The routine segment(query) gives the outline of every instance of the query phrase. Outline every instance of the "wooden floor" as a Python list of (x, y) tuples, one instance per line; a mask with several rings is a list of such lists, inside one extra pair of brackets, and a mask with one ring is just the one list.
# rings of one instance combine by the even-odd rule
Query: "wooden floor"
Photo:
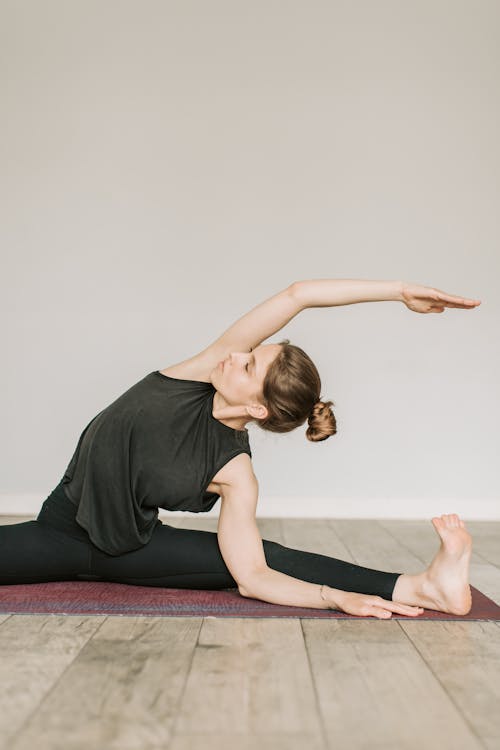
[[(160, 750), (315, 750), (322, 747), (338, 750), (471, 750), (500, 748), (500, 622), (485, 622), (280, 619), (13, 615), (0, 615), (1, 747), (10, 750)], [(415, 573), (431, 560), (439, 540), (430, 522), (416, 521), (302, 520), (258, 519), (262, 536), (296, 548), (314, 551), (384, 570)], [(500, 604), (500, 523), (467, 522), (474, 541), (470, 582)], [(169, 518), (171, 525), (216, 530), (217, 518)], [(15, 523), (29, 518), (0, 517), (0, 523)]]

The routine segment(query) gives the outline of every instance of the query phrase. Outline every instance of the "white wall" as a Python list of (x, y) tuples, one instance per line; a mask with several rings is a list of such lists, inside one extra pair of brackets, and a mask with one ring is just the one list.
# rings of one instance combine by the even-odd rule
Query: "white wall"
[(35, 512), (62, 475), (85, 423), (150, 370), (163, 368), (199, 351), (250, 308), (296, 279), (321, 278), (404, 279), (482, 300), (480, 308), (422, 316), (399, 303), (385, 302), (306, 310), (269, 341), (287, 337), (310, 353), (321, 374), (324, 397), (335, 400), (339, 434), (317, 445), (305, 440), (305, 426), (285, 436), (248, 428), (261, 489), (260, 514), (421, 517), (456, 511), (470, 518), (500, 518), (499, 441), (499, 349), (500, 3), (486, 0), (360, 1), (180, 0), (3, 1), (1, 8), (2, 264), (0, 298), (2, 327), (0, 512)]

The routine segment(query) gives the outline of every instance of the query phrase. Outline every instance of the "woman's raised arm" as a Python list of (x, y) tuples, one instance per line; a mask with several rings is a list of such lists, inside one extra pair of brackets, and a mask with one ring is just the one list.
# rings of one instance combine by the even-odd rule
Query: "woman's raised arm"
[(420, 313), (443, 312), (445, 307), (453, 307), (470, 309), (482, 303), (478, 300), (469, 299), (449, 294), (438, 289), (397, 280), (382, 281), (378, 280), (343, 279), (317, 279), (299, 281), (294, 283), (295, 295), (299, 301), (302, 309), (313, 307), (326, 307), (373, 301), (403, 301), (409, 309)]
[(162, 370), (163, 374), (175, 377), (210, 382), (210, 374), (220, 361), (225, 359), (233, 351), (249, 351), (279, 331), (299, 313), (306, 308), (335, 306), (372, 301), (402, 301), (411, 310), (422, 313), (443, 312), (446, 307), (458, 307), (469, 309), (480, 305), (480, 301), (451, 295), (434, 288), (398, 281), (387, 281), (348, 279), (319, 279), (297, 281), (257, 305), (237, 320), (214, 341), (201, 352), (186, 360)]
[(183, 379), (200, 380), (204, 382), (210, 382), (210, 374), (220, 361), (226, 359), (233, 351), (246, 352), (258, 346), (265, 340), (279, 331), (301, 311), (301, 307), (296, 295), (296, 283), (292, 284), (256, 305), (233, 323), (214, 341), (207, 346), (203, 351), (184, 361), (170, 366), (163, 370), (163, 374)]

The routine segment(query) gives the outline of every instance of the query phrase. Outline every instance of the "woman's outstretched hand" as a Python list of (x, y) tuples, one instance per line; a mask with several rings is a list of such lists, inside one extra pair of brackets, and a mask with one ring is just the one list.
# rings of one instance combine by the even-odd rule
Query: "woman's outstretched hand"
[(339, 590), (335, 590), (333, 604), (335, 608), (346, 613), (361, 616), (374, 616), (380, 619), (386, 619), (391, 617), (393, 612), (409, 616), (417, 616), (423, 613), (423, 608), (404, 604), (390, 600), (386, 600), (379, 596)]
[(403, 283), (402, 287), (401, 296), (402, 300), (410, 310), (421, 313), (442, 313), (446, 307), (451, 307), (467, 309), (471, 309), (481, 304), (481, 301), (455, 296), (434, 288), (408, 283)]

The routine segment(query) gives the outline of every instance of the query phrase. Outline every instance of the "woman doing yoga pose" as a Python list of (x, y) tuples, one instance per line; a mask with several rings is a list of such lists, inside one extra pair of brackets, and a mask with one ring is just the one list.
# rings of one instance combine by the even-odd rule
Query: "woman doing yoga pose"
[[(303, 309), (392, 299), (419, 313), (443, 312), (446, 307), (471, 309), (481, 302), (451, 295), (436, 289), (406, 282), (339, 279), (297, 281), (249, 311), (204, 350), (183, 362), (149, 373), (100, 412), (85, 426), (64, 476), (44, 502), (36, 520), (0, 526), (0, 584), (69, 580), (103, 580), (139, 585), (203, 589), (238, 588), (241, 595), (283, 605), (337, 609), (350, 614), (385, 618), (394, 613), (416, 616), (425, 608), (465, 615), (472, 607), (468, 573), (472, 541), (463, 521), (454, 513), (431, 519), (441, 544), (429, 567), (417, 575), (368, 569), (325, 555), (294, 549), (260, 537), (256, 521), (258, 483), (253, 469), (246, 423), (253, 422), (269, 432), (286, 433), (308, 422), (306, 438), (319, 442), (337, 433), (332, 401), (321, 401), (321, 383), (317, 368), (305, 352), (287, 340), (263, 345)], [(210, 510), (221, 497), (217, 533), (169, 526), (158, 519), (158, 509), (201, 512)]]

